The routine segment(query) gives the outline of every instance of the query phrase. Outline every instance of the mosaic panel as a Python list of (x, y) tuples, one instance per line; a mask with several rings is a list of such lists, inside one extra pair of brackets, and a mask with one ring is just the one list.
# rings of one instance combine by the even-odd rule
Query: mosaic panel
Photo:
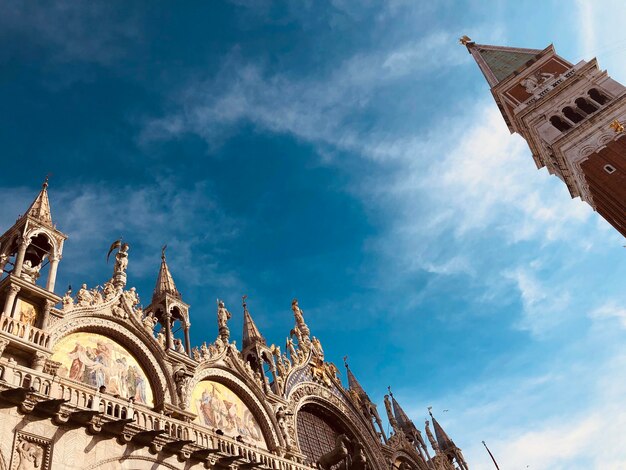
[(235, 393), (222, 384), (211, 381), (201, 381), (195, 387), (192, 393), (191, 403), (192, 411), (198, 414), (196, 421), (205, 426), (215, 429), (221, 429), (225, 435), (235, 438), (239, 436), (246, 442), (265, 448), (266, 446), (260, 426), (249, 409)]
[(71, 334), (64, 338), (55, 345), (51, 359), (61, 364), (56, 374), (98, 388), (102, 385), (106, 386), (107, 393), (117, 394), (125, 398), (134, 398), (136, 403), (153, 405), (153, 393), (146, 375), (144, 371), (129, 351), (111, 339), (98, 334), (80, 332)]

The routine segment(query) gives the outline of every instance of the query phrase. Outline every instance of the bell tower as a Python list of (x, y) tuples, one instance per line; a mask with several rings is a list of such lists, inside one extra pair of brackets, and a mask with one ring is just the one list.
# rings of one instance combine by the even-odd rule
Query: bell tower
[(54, 293), (58, 264), (62, 257), (63, 245), (68, 237), (57, 229), (52, 220), (47, 189), (48, 183), (47, 177), (41, 190), (24, 215), (20, 216), (12, 227), (0, 236), (0, 302), (3, 330), (7, 322), (13, 322), (10, 333), (25, 336), (27, 330), (34, 328), (45, 329), (47, 325), (51, 308), (62, 299)]
[(600, 69), (596, 59), (573, 64), (558, 55), (552, 45), (542, 50), (506, 47), (476, 44), (465, 35), (460, 41), (474, 58), (491, 88), (491, 92), (510, 131), (520, 134), (528, 143), (537, 168), (546, 167), (550, 174), (556, 175), (565, 183), (572, 198), (579, 197), (587, 203), (624, 236), (626, 236), (626, 136), (622, 123), (626, 122), (626, 88)]

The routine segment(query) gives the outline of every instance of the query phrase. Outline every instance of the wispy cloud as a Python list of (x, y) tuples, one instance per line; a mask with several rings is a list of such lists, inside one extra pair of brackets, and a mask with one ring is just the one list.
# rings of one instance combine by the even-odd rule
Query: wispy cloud
[(0, 18), (0, 25), (4, 34), (20, 34), (40, 47), (50, 48), (52, 52), (49, 57), (53, 62), (70, 63), (74, 61), (110, 65), (127, 56), (129, 49), (134, 47), (141, 40), (139, 23), (132, 9), (127, 5), (122, 9), (117, 10), (113, 4), (101, 3), (79, 3), (63, 0), (48, 2), (27, 3), (11, 0), (2, 3), (3, 13)]
[(608, 321), (612, 320), (617, 321), (622, 328), (626, 329), (626, 304), (623, 302), (619, 303), (615, 301), (609, 301), (591, 312), (590, 314), (590, 318), (598, 321)]
[(541, 337), (550, 329), (558, 325), (563, 319), (564, 315), (568, 313), (568, 309), (571, 299), (570, 293), (562, 287), (556, 291), (553, 281), (544, 285), (530, 269), (518, 268), (513, 271), (506, 272), (505, 277), (514, 281), (521, 297), (523, 308), (523, 315), (516, 325), (521, 329), (530, 331), (534, 336)]
[(414, 43), (406, 43), (397, 48), (369, 53), (358, 53), (341, 63), (337, 70), (324, 77), (293, 77), (283, 74), (270, 74), (262, 64), (243, 61), (236, 51), (230, 55), (217, 75), (207, 79), (201, 77), (191, 80), (174, 100), (172, 111), (163, 117), (148, 121), (141, 138), (143, 142), (175, 138), (190, 133), (200, 135), (211, 145), (229, 135), (235, 126), (245, 123), (252, 123), (264, 131), (290, 134), (305, 141), (336, 150), (352, 151), (371, 159), (396, 158), (404, 154), (405, 147), (416, 143), (412, 137), (402, 137), (360, 129), (353, 116), (365, 113), (379, 89), (408, 76), (416, 78), (425, 72), (433, 73), (439, 68), (453, 66), (469, 59), (461, 51), (448, 48), (455, 41), (449, 33), (436, 32)]

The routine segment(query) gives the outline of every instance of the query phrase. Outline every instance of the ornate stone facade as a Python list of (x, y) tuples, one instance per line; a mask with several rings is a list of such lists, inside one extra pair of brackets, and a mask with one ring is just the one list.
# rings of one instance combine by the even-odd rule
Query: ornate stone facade
[[(181, 469), (210, 468), (303, 470), (316, 467), (328, 470), (389, 470), (402, 467), (406, 470), (468, 470), (461, 453), (434, 418), (433, 458), (416, 428), (395, 400), (386, 409), (395, 432), (385, 435), (377, 409), (348, 368), (349, 387), (339, 381), (337, 366), (325, 360), (321, 342), (312, 334), (297, 300), (291, 304), (295, 322), (282, 353), (279, 345), (267, 345), (244, 302), (244, 339), (241, 352), (230, 338), (230, 313), (222, 300), (217, 302), (216, 319), (219, 333), (214, 341), (192, 348), (189, 340), (190, 310), (177, 289), (163, 253), (157, 284), (149, 306), (142, 310), (136, 290), (127, 286), (127, 268), (132, 259), (129, 245), (119, 240), (112, 244), (108, 254), (114, 256), (112, 277), (95, 289), (84, 284), (75, 293), (69, 289), (62, 297), (54, 293), (54, 279), (66, 237), (52, 223), (46, 183), (30, 209), (0, 239), (0, 258), (3, 262), (0, 280), (0, 415), (0, 469)], [(182, 329), (183, 338), (174, 337)]]

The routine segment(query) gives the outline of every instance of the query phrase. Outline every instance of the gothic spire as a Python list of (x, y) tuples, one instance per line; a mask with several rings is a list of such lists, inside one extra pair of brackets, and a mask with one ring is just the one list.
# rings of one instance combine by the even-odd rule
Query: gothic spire
[(507, 78), (515, 72), (527, 65), (529, 61), (533, 61), (543, 50), (537, 49), (518, 48), (498, 46), (477, 44), (468, 37), (464, 36), (460, 39), (460, 43), (466, 46), (469, 53), (473, 56), (486, 79), (492, 88)]
[(461, 451), (447, 434), (432, 414), (430, 406), (428, 410), (431, 417), (438, 446), (441, 452), (447, 456), (450, 461), (456, 460), (457, 466), (462, 470), (469, 470), (469, 466), (467, 464)]
[(25, 215), (33, 218), (44, 224), (52, 225), (52, 221), (49, 200), (47, 191), (48, 183), (48, 177), (46, 177), (41, 190), (26, 212)]
[(266, 341), (260, 332), (258, 328), (254, 322), (249, 312), (247, 307), (246, 300), (247, 296), (243, 296), (243, 300), (244, 320), (243, 324), (242, 345), (243, 349), (247, 348), (255, 343), (260, 343), (266, 346)]
[(344, 363), (347, 370), (347, 374), (348, 380), (349, 390), (353, 391), (358, 394), (361, 399), (365, 399), (370, 402), (369, 397), (356, 378), (349, 367), (347, 360), (347, 355), (344, 358)]
[(429, 413), (431, 417), (436, 438), (440, 449), (444, 453), (448, 451), (456, 448), (456, 446), (452, 440), (447, 434), (438, 422), (434, 417), (431, 410), (429, 408)]
[(400, 428), (405, 432), (409, 434), (415, 427), (412, 421), (405, 412), (397, 401), (393, 395), (389, 387), (389, 392), (391, 399), (395, 418)]
[(181, 295), (177, 289), (167, 264), (166, 259), (165, 252), (167, 245), (162, 248), (162, 254), (161, 258), (162, 260), (153, 296), (153, 300), (163, 294), (170, 294), (177, 298), (181, 298)]

